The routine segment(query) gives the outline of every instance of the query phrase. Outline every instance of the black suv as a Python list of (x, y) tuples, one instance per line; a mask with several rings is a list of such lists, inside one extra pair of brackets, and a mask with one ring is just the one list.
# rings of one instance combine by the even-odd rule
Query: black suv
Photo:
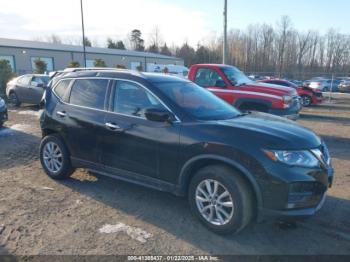
[(54, 78), (44, 97), (45, 109), (41, 117), (41, 125), (43, 137), (40, 148), (40, 157), (43, 168), (49, 176), (55, 179), (63, 179), (69, 177), (76, 168), (86, 168), (96, 173), (188, 197), (191, 208), (197, 217), (209, 228), (218, 233), (238, 232), (252, 220), (267, 214), (294, 217), (313, 215), (323, 204), (327, 189), (332, 184), (333, 172), (327, 146), (311, 131), (283, 118), (261, 113), (242, 113), (204, 89), (189, 81), (175, 77), (158, 74), (138, 73), (130, 71), (104, 70), (81, 71), (64, 74)]

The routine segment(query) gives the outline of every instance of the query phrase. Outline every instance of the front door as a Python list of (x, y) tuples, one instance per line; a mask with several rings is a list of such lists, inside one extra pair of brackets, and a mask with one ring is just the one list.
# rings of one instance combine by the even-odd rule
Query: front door
[[(106, 127), (104, 133), (100, 138), (99, 144), (102, 164), (109, 167), (128, 171), (134, 173), (161, 179), (166, 180), (159, 172), (161, 166), (160, 159), (170, 156), (172, 162), (175, 163), (179, 140), (179, 126), (175, 124), (149, 121), (145, 117), (144, 113), (147, 108), (164, 108), (160, 101), (141, 85), (125, 80), (118, 80), (115, 84), (110, 111), (106, 116), (105, 121)], [(170, 153), (163, 149), (168, 145), (172, 149)], [(164, 157), (159, 157), (161, 151)]]

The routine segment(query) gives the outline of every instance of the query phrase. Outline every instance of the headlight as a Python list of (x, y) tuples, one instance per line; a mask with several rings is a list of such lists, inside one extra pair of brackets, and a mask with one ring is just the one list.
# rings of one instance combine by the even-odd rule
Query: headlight
[(290, 106), (293, 98), (290, 96), (283, 96), (283, 99), (284, 107), (287, 108)]
[(310, 167), (314, 167), (318, 166), (319, 162), (317, 158), (309, 151), (280, 151), (268, 150), (264, 150), (264, 153), (272, 160), (277, 162), (278, 161), (286, 164), (291, 166)]
[(0, 98), (0, 108), (4, 107), (5, 105), (5, 101), (4, 100)]

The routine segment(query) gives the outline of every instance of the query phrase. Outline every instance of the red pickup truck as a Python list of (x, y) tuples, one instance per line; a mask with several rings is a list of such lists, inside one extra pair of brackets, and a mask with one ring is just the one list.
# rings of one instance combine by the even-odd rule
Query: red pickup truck
[(301, 108), (301, 105), (299, 97), (295, 89), (286, 87), (254, 82), (246, 76), (243, 72), (232, 66), (216, 64), (197, 64), (190, 67), (188, 79), (205, 88), (206, 88), (230, 104), (233, 105), (241, 110), (252, 110), (270, 113), (286, 117), (292, 119), (297, 119)]

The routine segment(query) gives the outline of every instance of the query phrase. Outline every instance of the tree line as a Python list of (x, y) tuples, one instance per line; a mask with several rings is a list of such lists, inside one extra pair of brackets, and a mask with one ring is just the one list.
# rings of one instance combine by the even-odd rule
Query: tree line
[[(331, 29), (326, 33), (321, 34), (320, 32), (311, 30), (307, 31), (299, 31), (293, 27), (291, 19), (287, 16), (283, 16), (275, 25), (263, 24), (259, 24), (249, 25), (245, 30), (235, 29), (231, 29), (228, 33), (228, 64), (233, 65), (248, 73), (256, 73), (266, 75), (304, 79), (314, 76), (337, 74), (336, 75), (350, 75), (350, 36)], [(146, 46), (141, 30), (137, 29), (132, 30), (125, 40), (108, 38), (104, 47), (117, 49), (142, 51), (176, 56), (182, 58), (187, 66), (197, 63), (222, 63), (222, 37), (215, 37), (208, 39), (194, 47), (186, 42), (179, 46), (174, 46), (168, 47), (167, 43), (163, 39), (159, 28), (155, 27), (149, 35), (148, 45)], [(51, 42), (63, 42), (56, 36), (51, 36)], [(85, 42), (87, 46), (92, 46), (92, 42), (86, 37)]]

